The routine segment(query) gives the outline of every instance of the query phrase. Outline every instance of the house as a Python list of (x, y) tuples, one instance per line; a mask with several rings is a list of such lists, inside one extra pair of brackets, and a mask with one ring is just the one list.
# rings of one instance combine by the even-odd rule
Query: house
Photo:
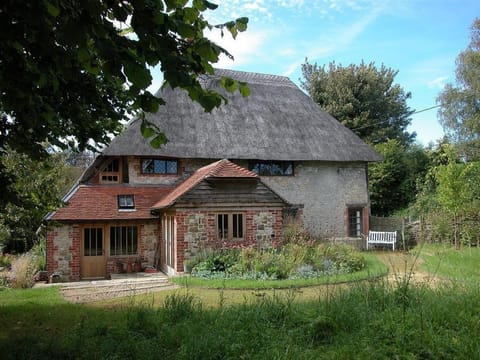
[[(60, 272), (70, 280), (94, 277), (104, 277), (119, 270), (116, 266), (137, 260), (146, 265), (156, 265), (168, 274), (181, 273), (186, 260), (205, 248), (216, 246), (268, 245), (281, 239), (283, 222), (287, 215), (300, 219), (311, 233), (317, 237), (358, 239), (369, 231), (369, 205), (367, 163), (381, 160), (379, 155), (352, 132), (324, 111), (286, 77), (217, 69), (215, 74), (201, 77), (202, 86), (222, 92), (229, 102), (207, 114), (198, 104), (191, 101), (183, 90), (166, 88), (158, 94), (167, 102), (156, 114), (146, 115), (148, 119), (166, 133), (169, 142), (159, 149), (153, 149), (140, 133), (140, 120), (132, 120), (85, 172), (74, 189), (65, 198), (67, 205), (48, 216), (47, 247), (47, 270)], [(248, 98), (222, 91), (219, 84), (222, 75), (249, 83), (251, 94)]]

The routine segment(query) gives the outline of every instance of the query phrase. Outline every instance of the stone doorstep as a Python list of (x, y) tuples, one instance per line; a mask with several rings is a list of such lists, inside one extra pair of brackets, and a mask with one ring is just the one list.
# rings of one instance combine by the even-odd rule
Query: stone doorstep
[(131, 285), (141, 283), (168, 283), (168, 276), (160, 272), (155, 273), (143, 273), (121, 274), (111, 274), (111, 280), (101, 278), (99, 279), (87, 279), (76, 282), (41, 283), (37, 283), (33, 286), (36, 288), (54, 286), (58, 286), (64, 288), (82, 288), (105, 287), (110, 287), (118, 285), (127, 284)]

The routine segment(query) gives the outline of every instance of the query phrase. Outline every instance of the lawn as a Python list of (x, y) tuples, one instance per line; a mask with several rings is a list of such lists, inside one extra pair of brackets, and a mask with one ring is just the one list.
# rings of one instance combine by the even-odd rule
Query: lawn
[(433, 274), (442, 278), (446, 278), (457, 281), (480, 282), (480, 248), (474, 247), (469, 247), (465, 246), (456, 251), (451, 245), (433, 244), (428, 245), (419, 246), (415, 250), (419, 255), (422, 260), (421, 268)]
[[(399, 282), (389, 282), (382, 278), (374, 281), (362, 281), (339, 285), (332, 284), (295, 289), (258, 290), (204, 289), (193, 287), (141, 297), (131, 297), (120, 303), (98, 303), (93, 306), (70, 304), (61, 299), (57, 288), (0, 291), (0, 353), (4, 359), (54, 358), (71, 359), (109, 358), (170, 359), (351, 359), (396, 358), (400, 359), (477, 358), (480, 351), (480, 344), (476, 336), (480, 322), (480, 290), (476, 283), (450, 282), (432, 287), (421, 284), (406, 284)], [(425, 264), (429, 263), (427, 256), (445, 258), (455, 257), (454, 250), (448, 249), (424, 248)], [(470, 261), (464, 260), (458, 266), (470, 267)]]

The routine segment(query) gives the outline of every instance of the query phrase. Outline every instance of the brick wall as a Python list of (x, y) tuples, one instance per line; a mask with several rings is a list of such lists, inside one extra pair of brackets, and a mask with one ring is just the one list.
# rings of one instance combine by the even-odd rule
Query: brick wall
[(187, 210), (177, 210), (176, 214), (177, 228), (177, 263), (176, 272), (182, 272), (184, 261), (192, 258), (204, 249), (219, 248), (232, 248), (254, 246), (268, 247), (282, 240), (282, 230), (283, 224), (282, 213), (282, 209), (274, 208), (276, 209), (252, 209), (234, 212), (244, 214), (246, 227), (245, 230), (244, 239), (240, 241), (222, 241), (217, 239), (216, 226), (216, 217), (219, 212), (226, 213), (230, 211), (197, 210), (199, 211)]
[(47, 270), (49, 274), (58, 273), (64, 281), (76, 281), (80, 280), (80, 230), (78, 225), (62, 225), (64, 226), (52, 227), (47, 230)]
[[(61, 275), (63, 281), (78, 281), (81, 277), (81, 232), (82, 227), (78, 224), (65, 224), (57, 227), (49, 227), (47, 234), (47, 270), (49, 274), (57, 273)], [(113, 224), (117, 226), (126, 225), (134, 225), (138, 226), (138, 254), (127, 256), (109, 256), (109, 228), (110, 224), (104, 223), (91, 224), (88, 226), (104, 227), (104, 240), (106, 275), (119, 272), (118, 262), (125, 264), (130, 263), (134, 263), (137, 259), (141, 260), (142, 265), (154, 265), (155, 253), (159, 238), (160, 225), (158, 220), (148, 221), (135, 223)]]

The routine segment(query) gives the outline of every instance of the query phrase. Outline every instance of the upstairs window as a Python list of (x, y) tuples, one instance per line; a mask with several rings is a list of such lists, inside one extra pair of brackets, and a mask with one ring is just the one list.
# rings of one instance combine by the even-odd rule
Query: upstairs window
[(230, 213), (226, 214), (217, 214), (217, 232), (218, 240), (244, 240), (244, 220), (245, 218), (243, 214), (237, 214)]
[(178, 160), (154, 159), (142, 159), (141, 166), (143, 174), (178, 174)]
[(102, 170), (101, 174), (100, 175), (100, 179), (102, 183), (119, 183), (120, 176), (120, 172), (119, 159), (114, 159), (109, 162), (106, 165)]
[(293, 162), (289, 161), (257, 161), (249, 163), (249, 169), (255, 173), (260, 176), (294, 176), (294, 167)]
[(135, 209), (134, 195), (118, 195), (118, 208), (121, 209)]

